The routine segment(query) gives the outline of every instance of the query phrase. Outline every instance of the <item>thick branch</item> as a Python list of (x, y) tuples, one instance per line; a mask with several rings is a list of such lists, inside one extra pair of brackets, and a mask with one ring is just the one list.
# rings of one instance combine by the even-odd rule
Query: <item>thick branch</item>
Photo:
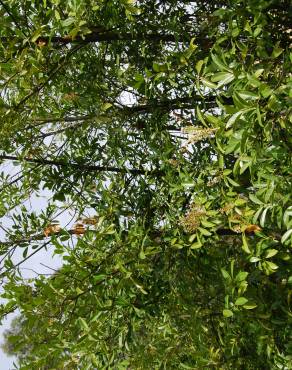
[(70, 36), (54, 36), (50, 38), (48, 37), (39, 37), (36, 43), (47, 43), (50, 41), (56, 44), (61, 44), (78, 43), (85, 44), (97, 42), (124, 41), (134, 41), (173, 42), (177, 42), (188, 41), (195, 36), (196, 40), (196, 43), (200, 44), (202, 49), (209, 49), (212, 47), (214, 40), (208, 39), (208, 36), (204, 35), (186, 34), (179, 34), (151, 33), (124, 33), (116, 31), (106, 31), (108, 30), (97, 31), (93, 30), (93, 32), (89, 34), (85, 35), (79, 35), (74, 38)]
[[(127, 33), (107, 30), (97, 31), (93, 29), (93, 32), (85, 35), (78, 35), (74, 37), (68, 35), (64, 36), (41, 36), (36, 40), (36, 44), (44, 46), (50, 42), (57, 45), (64, 45), (74, 43), (81, 44), (85, 44), (99, 42), (124, 41), (138, 41), (167, 42), (179, 42), (188, 41), (195, 37), (196, 43), (200, 45), (201, 48), (207, 50), (211, 48), (215, 40), (208, 38), (208, 35), (182, 34), (150, 33)], [(20, 38), (19, 39), (8, 37), (0, 37), (0, 41), (3, 43), (8, 43), (17, 41), (22, 42)]]
[(60, 167), (70, 167), (74, 168), (79, 171), (104, 172), (124, 173), (123, 174), (129, 173), (133, 175), (153, 175), (160, 176), (164, 174), (164, 172), (160, 170), (153, 170), (148, 171), (144, 169), (136, 169), (120, 168), (111, 166), (107, 166), (91, 165), (86, 164), (53, 160), (49, 160), (41, 158), (30, 158), (26, 157), (22, 158), (18, 158), (17, 156), (5, 155), (0, 155), (0, 160), (8, 160), (17, 161), (21, 162), (21, 161), (43, 165), (55, 166)]
[[(62, 235), (65, 232), (71, 235), (77, 235), (76, 231), (75, 229), (71, 229), (69, 230), (64, 230), (53, 232), (49, 235), (45, 235), (45, 233), (41, 233), (35, 234), (27, 238), (9, 241), (0, 241), (0, 248), (3, 247), (10, 247), (19, 244), (25, 244), (46, 239), (47, 238), (51, 237), (51, 235), (58, 236)], [(220, 228), (216, 230), (214, 234), (220, 236), (232, 236), (241, 237), (241, 233), (238, 233), (230, 229)], [(155, 230), (154, 232), (153, 230), (153, 238), (160, 236), (164, 233), (163, 232), (159, 230)], [(248, 236), (256, 235), (255, 234), (254, 230), (250, 232), (245, 234)], [(277, 239), (281, 238), (280, 237), (280, 236), (276, 238)]]
[[(200, 103), (207, 105), (208, 109), (217, 106), (216, 100), (216, 96), (206, 96), (203, 98), (199, 95), (195, 95), (193, 96), (189, 96), (179, 97), (171, 99), (167, 99), (154, 102), (149, 102), (148, 104), (144, 104), (129, 106), (124, 105), (120, 107), (114, 105), (112, 108), (120, 109), (121, 113), (125, 112), (129, 114), (139, 113), (150, 112), (150, 113), (158, 108), (162, 110), (189, 109), (195, 109), (196, 105)], [(40, 118), (42, 117), (35, 118), (31, 121), (36, 123), (36, 127), (40, 124), (50, 123), (57, 122), (75, 122), (100, 118), (107, 117), (109, 116), (105, 114), (104, 115), (100, 114), (101, 115), (88, 114), (88, 115), (72, 117), (48, 117)], [(12, 107), (8, 107), (6, 108), (12, 109)], [(34, 128), (32, 126), (28, 128)]]

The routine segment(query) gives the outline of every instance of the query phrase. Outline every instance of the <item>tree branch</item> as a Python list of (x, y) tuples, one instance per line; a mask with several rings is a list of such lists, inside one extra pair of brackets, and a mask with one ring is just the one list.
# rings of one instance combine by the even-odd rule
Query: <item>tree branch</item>
[(151, 41), (158, 42), (162, 41), (167, 42), (174, 42), (189, 41), (192, 37), (196, 37), (196, 43), (199, 43), (203, 49), (208, 49), (212, 47), (214, 40), (210, 39), (207, 35), (182, 34), (172, 35), (174, 34), (151, 33), (122, 33), (115, 31), (104, 30), (100, 31), (95, 31), (93, 28), (93, 32), (85, 35), (78, 35), (73, 38), (70, 36), (59, 36), (47, 37), (43, 36), (39, 37), (36, 43), (46, 43), (51, 42), (57, 44), (67, 44), (74, 43), (85, 44), (97, 42), (120, 41)]
[[(97, 31), (93, 29), (91, 33), (84, 35), (78, 35), (74, 37), (68, 35), (62, 36), (41, 36), (34, 42), (38, 45), (46, 45), (50, 42), (57, 45), (78, 44), (86, 44), (98, 42), (125, 41), (141, 41), (164, 42), (179, 42), (188, 41), (195, 37), (197, 45), (198, 43), (203, 50), (208, 50), (212, 47), (215, 40), (210, 38), (205, 34), (178, 34), (146, 33), (126, 33), (107, 30)], [(22, 42), (20, 38), (14, 38), (2, 36), (0, 40), (3, 43), (11, 43), (12, 41), (17, 42), (17, 41)]]
[(164, 174), (164, 172), (160, 170), (152, 170), (148, 171), (144, 169), (135, 169), (121, 168), (109, 166), (90, 165), (86, 164), (53, 160), (49, 160), (41, 158), (27, 158), (29, 157), (20, 158), (16, 156), (6, 155), (0, 155), (0, 160), (9, 160), (22, 162), (21, 161), (32, 163), (61, 167), (70, 167), (74, 168), (79, 171), (89, 171), (96, 172), (94, 171), (103, 172), (101, 171), (107, 172), (122, 173), (124, 174), (129, 173), (135, 175), (155, 175), (160, 176)]

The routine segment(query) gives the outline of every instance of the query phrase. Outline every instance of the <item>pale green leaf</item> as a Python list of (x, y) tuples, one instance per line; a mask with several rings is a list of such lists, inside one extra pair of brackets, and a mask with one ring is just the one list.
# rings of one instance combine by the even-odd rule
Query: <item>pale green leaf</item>
[(286, 231), (283, 235), (281, 239), (281, 243), (282, 243), (284, 244), (292, 234), (292, 229), (290, 229)]
[(224, 309), (223, 312), (223, 316), (227, 318), (233, 316), (233, 312), (232, 311), (228, 309)]
[(238, 298), (237, 298), (234, 304), (238, 306), (240, 306), (246, 304), (248, 301), (249, 300), (244, 297), (240, 297)]

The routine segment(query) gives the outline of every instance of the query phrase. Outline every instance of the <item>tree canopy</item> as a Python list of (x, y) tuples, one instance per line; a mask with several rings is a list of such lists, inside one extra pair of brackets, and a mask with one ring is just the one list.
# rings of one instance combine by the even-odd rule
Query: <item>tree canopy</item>
[[(1, 115), (0, 156), (1, 164), (0, 215), (5, 237), (0, 243), (2, 293), (1, 318), (18, 309), (20, 315), (5, 335), (4, 350), (18, 356), (19, 369), (287, 369), (292, 365), (291, 319), (292, 266), (290, 253), (292, 244), (291, 163), (292, 99), (291, 2), (287, 0), (160, 1), (106, 0), (0, 0), (0, 109)], [(41, 249), (60, 256), (62, 267), (51, 274), (39, 273), (27, 280), (21, 267)], [(39, 212), (29, 207), (45, 196), (46, 206)], [(68, 225), (59, 224), (64, 216)]]

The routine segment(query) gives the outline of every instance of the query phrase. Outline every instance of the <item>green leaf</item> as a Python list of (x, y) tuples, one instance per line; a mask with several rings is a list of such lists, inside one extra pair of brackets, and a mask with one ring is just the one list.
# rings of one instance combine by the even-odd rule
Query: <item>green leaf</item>
[(245, 253), (250, 254), (251, 252), (251, 250), (249, 248), (246, 236), (243, 232), (242, 237), (242, 249), (243, 249)]
[(231, 317), (232, 315), (233, 317), (233, 312), (232, 311), (228, 309), (224, 309), (223, 312), (223, 316), (227, 318)]
[(240, 145), (240, 142), (237, 140), (233, 140), (231, 139), (228, 144), (226, 148), (225, 149), (225, 154), (229, 154), (233, 152), (234, 152), (239, 149)]
[(78, 320), (81, 326), (84, 330), (89, 332), (90, 330), (90, 329), (85, 320), (81, 317), (79, 317)]
[(199, 227), (198, 229), (201, 233), (201, 234), (206, 236), (210, 236), (213, 234), (207, 230), (203, 228)]
[(278, 250), (274, 249), (269, 249), (265, 251), (267, 252), (266, 253), (265, 258), (270, 258), (274, 256), (278, 253)]
[(281, 243), (284, 244), (292, 234), (292, 228), (288, 230), (283, 234), (283, 235), (281, 239)]
[(61, 18), (60, 14), (56, 8), (54, 11), (54, 13), (55, 17), (58, 22)]
[(236, 275), (236, 276), (235, 280), (239, 282), (246, 280), (247, 277), (249, 273), (247, 272), (242, 271), (240, 272)]
[(218, 82), (220, 83), (216, 86), (219, 87), (226, 85), (232, 81), (233, 81), (235, 77), (232, 73), (226, 72), (221, 72), (214, 74), (211, 79), (212, 81), (213, 82)]
[(226, 124), (226, 128), (230, 128), (235, 122), (243, 113), (243, 111), (241, 110), (237, 112), (230, 117)]
[(264, 207), (263, 206), (259, 208), (256, 212), (253, 217), (253, 224), (256, 224), (260, 214), (261, 214), (262, 211)]
[(216, 225), (206, 220), (201, 220), (201, 223), (204, 227), (211, 228), (215, 226)]
[(145, 254), (142, 248), (139, 253), (139, 258), (143, 260), (146, 258)]
[(274, 47), (272, 54), (272, 57), (275, 58), (276, 58), (282, 54), (284, 50), (283, 48), (279, 47), (280, 42), (277, 42)]
[(255, 263), (260, 261), (261, 259), (258, 257), (251, 257), (250, 260), (251, 263)]
[(254, 34), (254, 37), (257, 37), (262, 31), (262, 29), (259, 25), (255, 30), (253, 34)]
[(194, 250), (198, 249), (202, 247), (202, 243), (199, 241), (196, 242), (192, 244), (191, 244), (190, 248)]
[(237, 91), (237, 93), (242, 99), (247, 100), (254, 100), (259, 99), (259, 95), (253, 92), (249, 91)]
[(201, 77), (200, 76), (200, 80), (204, 86), (211, 88), (215, 88), (216, 90), (217, 86), (217, 85), (210, 81), (205, 78)]
[(273, 270), (279, 269), (278, 268), (279, 266), (274, 263), (270, 261), (265, 261), (266, 266), (270, 269)]
[(261, 200), (260, 200), (254, 195), (250, 193), (249, 196), (250, 199), (253, 203), (261, 205), (264, 204)]
[(253, 108), (244, 108), (232, 115), (229, 119), (226, 125), (226, 128), (229, 128), (233, 126), (233, 125), (239, 117), (247, 113), (256, 110)]
[(160, 64), (159, 64), (155, 62), (153, 62), (153, 70), (156, 72), (160, 72)]
[(85, 292), (83, 291), (78, 287), (77, 286), (75, 290), (77, 294), (78, 295), (79, 295)]
[(241, 306), (247, 303), (248, 301), (249, 300), (244, 297), (240, 297), (238, 298), (237, 298), (234, 304), (238, 306)]
[(204, 66), (204, 62), (203, 60), (199, 60), (196, 64), (196, 70), (198, 74), (199, 75), (202, 69), (203, 64)]
[(208, 126), (201, 111), (199, 107), (199, 105), (197, 105), (196, 110), (197, 115), (199, 119), (204, 126), (208, 127)]
[(189, 242), (191, 243), (196, 239), (197, 235), (196, 234), (192, 234), (189, 238)]
[(242, 206), (246, 204), (247, 202), (247, 200), (243, 198), (239, 198), (235, 200), (234, 204), (237, 206)]
[(106, 111), (110, 108), (112, 107), (112, 103), (108, 102), (107, 102), (103, 104), (102, 103), (101, 109), (102, 111)]
[(260, 77), (265, 70), (262, 68), (260, 68), (256, 70), (254, 74), (254, 75), (256, 78)]
[(283, 221), (286, 227), (288, 227), (289, 219), (291, 216), (292, 218), (292, 206), (291, 206), (289, 207), (288, 207), (284, 213), (283, 217)]
[(32, 43), (33, 42), (36, 42), (41, 35), (43, 31), (43, 28), (41, 27), (37, 29), (33, 34), (31, 38)]
[(224, 71), (231, 72), (232, 74), (232, 70), (225, 65), (218, 56), (213, 54), (212, 52), (211, 55), (212, 60), (216, 66), (217, 66), (219, 70)]
[(68, 18), (62, 21), (61, 22), (61, 23), (63, 27), (67, 27), (75, 23), (76, 19), (72, 17), (68, 17)]
[(93, 278), (94, 282), (98, 282), (106, 279), (107, 275), (103, 274), (97, 274), (99, 275), (94, 275)]
[(226, 177), (230, 184), (236, 187), (240, 186), (241, 185), (229, 177)]
[(267, 212), (270, 208), (271, 207), (266, 207), (262, 213), (261, 217), (260, 218), (260, 224), (263, 228), (265, 225), (265, 221), (267, 213)]
[(221, 272), (224, 278), (224, 279), (231, 280), (231, 276), (230, 275), (225, 269), (221, 268)]
[(256, 109), (256, 110), (258, 122), (261, 127), (263, 127), (263, 125), (261, 117), (261, 113), (258, 105)]
[(258, 305), (253, 303), (249, 303), (242, 306), (244, 307), (242, 308), (250, 310), (256, 308), (257, 306)]

